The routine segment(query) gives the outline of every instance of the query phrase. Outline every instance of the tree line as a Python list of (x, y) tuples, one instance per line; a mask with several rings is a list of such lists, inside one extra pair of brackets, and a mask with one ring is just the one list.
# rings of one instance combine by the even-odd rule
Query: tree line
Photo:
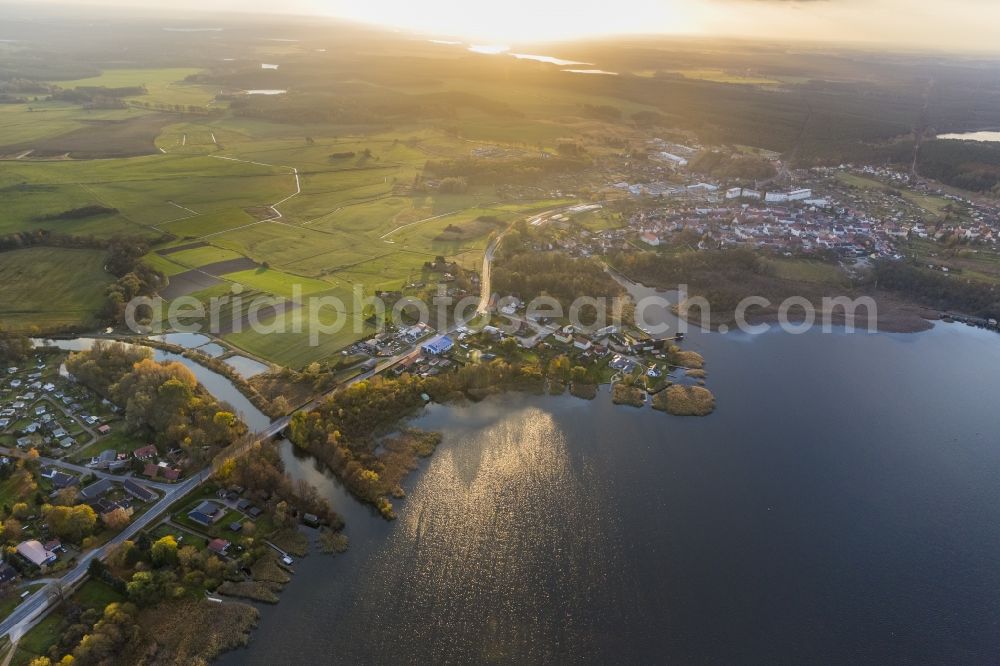
[(550, 296), (559, 301), (565, 311), (576, 298), (583, 297), (611, 297), (623, 295), (624, 290), (604, 269), (597, 261), (587, 258), (576, 258), (560, 251), (542, 252), (524, 251), (523, 246), (518, 250), (519, 237), (512, 231), (512, 236), (504, 240), (504, 251), (515, 253), (498, 263), (493, 272), (494, 290), (501, 294), (514, 294), (527, 301), (542, 295)]
[(66, 361), (67, 370), (79, 381), (114, 403), (124, 407), (125, 422), (131, 431), (167, 449), (180, 448), (186, 453), (194, 467), (204, 466), (217, 453), (247, 434), (247, 428), (236, 416), (231, 408), (217, 401), (200, 386), (191, 371), (178, 362), (155, 362), (148, 348), (98, 341), (91, 350), (72, 354)]
[[(0, 252), (35, 247), (51, 247), (106, 250), (108, 255), (105, 266), (107, 271), (117, 278), (106, 290), (104, 306), (98, 314), (101, 320), (110, 323), (117, 323), (122, 321), (126, 305), (130, 300), (139, 296), (151, 296), (167, 285), (167, 277), (141, 260), (150, 250), (150, 241), (140, 237), (125, 237), (100, 238), (65, 234), (39, 229), (0, 236)], [(104, 207), (84, 207), (87, 209)], [(158, 240), (167, 240), (166, 236)], [(67, 213), (75, 215), (73, 211)]]
[(548, 157), (531, 156), (504, 160), (482, 160), (470, 157), (464, 158), (426, 161), (425, 173), (441, 178), (463, 178), (471, 185), (522, 184), (536, 184), (541, 177), (578, 173), (588, 168), (591, 164), (585, 159), (569, 158), (564, 156)]
[(899, 261), (881, 261), (876, 265), (875, 272), (876, 283), (878, 287), (895, 291), (924, 305), (943, 310), (955, 310), (965, 314), (987, 318), (1000, 318), (1000, 294), (994, 285), (947, 275), (921, 267), (911, 262)]

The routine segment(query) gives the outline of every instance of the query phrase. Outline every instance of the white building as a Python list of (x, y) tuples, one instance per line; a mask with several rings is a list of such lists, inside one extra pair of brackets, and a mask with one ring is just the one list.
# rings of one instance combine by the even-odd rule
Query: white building
[(654, 154), (654, 159), (661, 161), (669, 162), (677, 165), (683, 167), (688, 165), (688, 160), (677, 155), (665, 151), (661, 151)]
[(36, 540), (29, 540), (21, 543), (17, 546), (17, 552), (30, 562), (36, 566), (40, 566), (52, 563), (56, 560), (56, 554), (50, 551), (46, 550), (40, 542)]

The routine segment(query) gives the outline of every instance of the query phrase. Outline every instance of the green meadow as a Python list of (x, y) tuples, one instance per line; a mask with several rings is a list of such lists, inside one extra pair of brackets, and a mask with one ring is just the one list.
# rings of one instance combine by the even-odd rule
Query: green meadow
[[(469, 140), (432, 124), (416, 122), (375, 131), (323, 122), (272, 123), (228, 112), (229, 104), (221, 101), (212, 115), (186, 113), (184, 106), (207, 107), (214, 97), (211, 87), (186, 81), (198, 68), (105, 68), (99, 76), (54, 82), (64, 88), (145, 86), (147, 94), (127, 98), (129, 109), (91, 110), (60, 102), (41, 101), (29, 110), (19, 105), (0, 107), (0, 145), (44, 145), (49, 156), (65, 143), (71, 158), (81, 130), (97, 121), (124, 122), (156, 117), (156, 122), (137, 127), (128, 140), (133, 148), (148, 140), (146, 154), (105, 159), (38, 158), (31, 155), (0, 161), (0, 189), (7, 212), (0, 221), (0, 234), (39, 229), (99, 237), (142, 236), (154, 242), (146, 262), (183, 285), (181, 274), (226, 261), (250, 259), (257, 268), (240, 267), (220, 275), (221, 284), (192, 294), (205, 302), (242, 284), (244, 295), (261, 294), (286, 299), (296, 294), (342, 296), (348, 310), (337, 315), (353, 319), (350, 296), (356, 285), (369, 294), (381, 289), (396, 290), (423, 278), (424, 264), (441, 254), (469, 269), (478, 269), (490, 238), (518, 218), (573, 201), (545, 198), (503, 203), (492, 186), (471, 185), (461, 194), (414, 188), (428, 160), (468, 157), (476, 149), (506, 150), (527, 140), (551, 146), (568, 126), (526, 117), (500, 118), (464, 108), (454, 119)], [(38, 250), (37, 274), (27, 271), (23, 261), (8, 261), (3, 268), (20, 287), (4, 291), (4, 312), (25, 324), (82, 323), (99, 308), (108, 276), (100, 270), (101, 252), (70, 264), (83, 279), (69, 278), (53, 250)], [(311, 348), (302, 334), (261, 335), (244, 331), (225, 336), (234, 345), (273, 362), (297, 366), (329, 356), (369, 332), (352, 325)], [(567, 111), (583, 100), (601, 101), (585, 95), (562, 96), (529, 87), (515, 89), (512, 101), (531, 111)], [(116, 210), (99, 216), (55, 220), (44, 218), (94, 204)], [(55, 298), (39, 299), (42, 285), (58, 286)], [(164, 104), (183, 110), (164, 115)], [(119, 150), (111, 133), (109, 152)], [(433, 94), (447, 90), (440, 87), (421, 90)]]
[(94, 325), (94, 314), (103, 306), (105, 289), (112, 281), (112, 277), (103, 270), (105, 252), (97, 250), (39, 247), (0, 252), (0, 320), (7, 331), (30, 331), (34, 327), (44, 328)]

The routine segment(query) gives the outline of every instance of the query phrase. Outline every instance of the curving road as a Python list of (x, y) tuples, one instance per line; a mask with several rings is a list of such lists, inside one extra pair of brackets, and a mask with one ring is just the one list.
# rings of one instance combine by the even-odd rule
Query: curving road
[(68, 590), (81, 582), (86, 577), (89, 564), (95, 557), (103, 559), (111, 548), (129, 539), (158, 519), (175, 502), (202, 483), (209, 475), (209, 470), (203, 470), (181, 483), (170, 487), (159, 501), (132, 522), (121, 532), (102, 546), (81, 555), (76, 566), (67, 572), (57, 581), (51, 581), (26, 599), (6, 618), (0, 624), (0, 636), (9, 635), (12, 642), (17, 642), (43, 614), (49, 607), (53, 599), (56, 585), (61, 585), (63, 589)]
[[(69, 590), (84, 580), (91, 561), (95, 558), (103, 559), (111, 548), (127, 540), (160, 518), (172, 504), (197, 487), (210, 477), (213, 471), (210, 466), (177, 485), (141, 480), (142, 484), (160, 491), (164, 496), (106, 544), (81, 555), (76, 566), (57, 580), (51, 580), (21, 603), (9, 616), (0, 622), (0, 636), (8, 635), (15, 644), (46, 612), (58, 596), (54, 594), (56, 585), (61, 585), (64, 590)], [(489, 243), (485, 251), (480, 286), (480, 300), (474, 314), (469, 318), (457, 320), (440, 334), (451, 334), (477, 317), (488, 312), (491, 295), (491, 269), (497, 248), (511, 226)], [(332, 393), (354, 383), (368, 379), (409, 358), (420, 356), (422, 350), (418, 348), (386, 359), (374, 368), (349, 380), (332, 391), (305, 404), (295, 411), (309, 411), (315, 408)], [(259, 442), (276, 436), (287, 427), (291, 419), (289, 415), (275, 421), (265, 429), (256, 433), (255, 439), (232, 449), (226, 457), (240, 456)], [(122, 482), (123, 477), (49, 458), (40, 458), (44, 464), (80, 472), (91, 473), (100, 478), (111, 478)], [(0, 448), (9, 455), (26, 455), (20, 452)], [(561, 207), (541, 215), (553, 214), (569, 207)]]

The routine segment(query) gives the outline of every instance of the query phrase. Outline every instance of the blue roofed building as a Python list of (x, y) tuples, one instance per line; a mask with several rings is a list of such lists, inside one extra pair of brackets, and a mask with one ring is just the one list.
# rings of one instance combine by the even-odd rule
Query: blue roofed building
[(212, 525), (220, 520), (225, 513), (220, 505), (210, 500), (205, 500), (187, 514), (188, 519), (207, 527)]
[(451, 338), (445, 335), (442, 335), (435, 338), (424, 344), (422, 348), (427, 353), (437, 356), (439, 356), (446, 353), (452, 349), (454, 345), (454, 343)]

